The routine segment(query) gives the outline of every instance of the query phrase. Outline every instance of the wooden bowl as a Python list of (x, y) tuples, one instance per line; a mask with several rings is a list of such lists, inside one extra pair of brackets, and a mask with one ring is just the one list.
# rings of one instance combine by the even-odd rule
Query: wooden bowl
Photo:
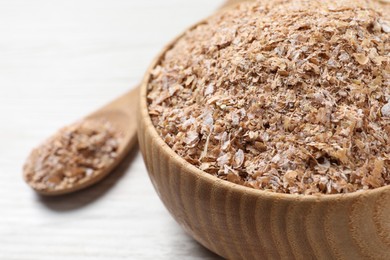
[(155, 130), (148, 113), (147, 94), (147, 86), (151, 76), (151, 70), (157, 65), (167, 52), (181, 36), (166, 47), (152, 64), (144, 78), (141, 87), (141, 96), (138, 123), (138, 136), (141, 150), (151, 180), (159, 196), (175, 220), (197, 241), (212, 251), (228, 259), (381, 259), (390, 259), (390, 187), (384, 187), (368, 191), (334, 195), (295, 195), (274, 193), (248, 188), (225, 181), (204, 172), (187, 162), (173, 151), (162, 139)]

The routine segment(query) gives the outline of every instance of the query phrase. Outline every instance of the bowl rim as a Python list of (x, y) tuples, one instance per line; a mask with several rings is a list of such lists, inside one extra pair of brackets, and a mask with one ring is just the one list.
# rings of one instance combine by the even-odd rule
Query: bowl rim
[(173, 48), (179, 39), (180, 40), (189, 31), (194, 29), (203, 24), (206, 24), (209, 17), (194, 24), (181, 33), (172, 40), (158, 53), (149, 66), (143, 77), (140, 87), (139, 120), (142, 120), (145, 126), (145, 133), (147, 130), (152, 137), (151, 140), (155, 141), (163, 152), (177, 164), (184, 166), (188, 171), (189, 173), (211, 185), (217, 184), (221, 188), (251, 196), (288, 201), (313, 201), (318, 202), (355, 200), (355, 199), (368, 196), (377, 196), (390, 191), (390, 185), (372, 189), (355, 191), (350, 193), (324, 194), (313, 194), (309, 195), (301, 194), (295, 194), (281, 193), (252, 188), (240, 184), (236, 184), (219, 178), (199, 169), (194, 165), (188, 162), (174, 151), (162, 138), (158, 133), (151, 120), (148, 110), (148, 104), (147, 100), (148, 86), (151, 76), (151, 72), (164, 58), (167, 52)]

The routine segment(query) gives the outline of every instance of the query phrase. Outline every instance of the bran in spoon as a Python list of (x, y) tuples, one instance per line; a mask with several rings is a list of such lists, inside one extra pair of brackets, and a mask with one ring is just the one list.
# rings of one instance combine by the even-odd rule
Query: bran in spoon
[(119, 145), (119, 138), (113, 127), (107, 122), (103, 123), (90, 120), (85, 120), (62, 129), (52, 137), (37, 148), (33, 150), (24, 167), (24, 177), (26, 181), (30, 186), (39, 191), (53, 191), (67, 189), (86, 182), (103, 170), (111, 165), (117, 156), (117, 152)]
[(296, 194), (326, 194), (347, 193), (381, 187), (390, 184), (390, 34), (389, 9), (380, 9), (379, 5), (367, 0), (332, 0), (328, 1), (312, 0), (276, 0), (247, 4), (214, 16), (195, 28), (188, 31), (165, 55), (159, 65), (154, 68), (148, 87), (149, 113), (157, 131), (168, 145), (179, 155), (200, 169), (219, 178), (250, 187), (274, 192)]

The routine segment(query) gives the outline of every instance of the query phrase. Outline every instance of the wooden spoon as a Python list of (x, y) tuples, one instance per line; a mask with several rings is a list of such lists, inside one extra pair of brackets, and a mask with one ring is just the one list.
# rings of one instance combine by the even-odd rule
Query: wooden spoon
[[(61, 195), (74, 192), (83, 189), (96, 183), (101, 180), (111, 172), (123, 159), (137, 142), (137, 117), (139, 88), (137, 87), (86, 117), (81, 121), (107, 122), (118, 132), (120, 133), (121, 137), (117, 151), (116, 150), (117, 155), (110, 165), (94, 172), (94, 174), (83, 182), (77, 183), (66, 188), (57, 189), (40, 189), (33, 185), (24, 173), (25, 180), (38, 194), (50, 196)], [(218, 10), (222, 10), (232, 5), (249, 0), (229, 0)], [(34, 165), (39, 163), (32, 153), (28, 159), (28, 163)]]
[[(65, 194), (77, 191), (92, 185), (103, 179), (106, 176), (119, 164), (137, 142), (137, 126), (136, 122), (139, 94), (139, 88), (137, 87), (103, 107), (82, 119), (81, 122), (90, 122), (98, 126), (99, 126), (107, 122), (120, 137), (115, 157), (110, 164), (94, 172), (89, 178), (85, 178), (82, 182), (77, 182), (64, 188), (55, 187), (51, 188), (43, 188), (33, 182), (31, 176), (28, 177), (27, 168), (31, 171), (35, 165), (42, 163), (42, 156), (36, 156), (37, 152), (32, 152), (26, 164), (31, 167), (24, 167), (24, 177), (26, 182), (37, 192), (42, 195), (52, 196)], [(54, 145), (52, 139), (49, 140), (35, 150), (39, 150), (43, 146)]]

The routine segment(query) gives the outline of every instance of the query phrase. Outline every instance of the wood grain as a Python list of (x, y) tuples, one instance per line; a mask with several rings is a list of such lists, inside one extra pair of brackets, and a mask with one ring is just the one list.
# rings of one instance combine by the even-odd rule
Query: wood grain
[[(348, 194), (328, 195), (297, 195), (281, 194), (252, 189), (221, 180), (198, 169), (173, 152), (160, 137), (151, 122), (147, 107), (147, 87), (152, 73), (147, 73), (141, 85), (140, 114), (138, 120), (139, 145), (152, 182), (161, 199), (174, 218), (187, 232), (208, 249), (228, 259), (379, 259), (390, 259), (390, 222), (389, 218), (390, 208), (390, 186), (367, 191)], [(172, 41), (150, 66), (151, 71), (176, 41)]]

